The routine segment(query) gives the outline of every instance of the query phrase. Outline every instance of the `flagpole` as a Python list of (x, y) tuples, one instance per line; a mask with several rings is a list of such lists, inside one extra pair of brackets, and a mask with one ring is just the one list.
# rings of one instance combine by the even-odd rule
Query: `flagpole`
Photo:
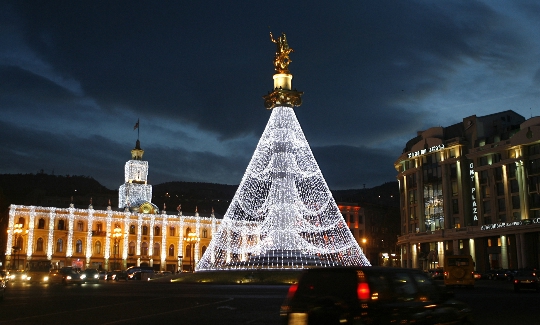
[(140, 131), (139, 117), (138, 120), (137, 124), (139, 127), (137, 128), (138, 134), (138, 141), (139, 139)]

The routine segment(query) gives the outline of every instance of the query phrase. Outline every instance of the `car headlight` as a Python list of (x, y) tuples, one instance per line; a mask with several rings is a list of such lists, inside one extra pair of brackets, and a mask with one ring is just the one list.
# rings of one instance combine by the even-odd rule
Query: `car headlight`
[(44, 276), (43, 281), (48, 281), (49, 279), (49, 277), (48, 276)]
[(22, 278), (28, 281), (32, 280), (31, 279), (31, 276), (25, 276)]
[(94, 279), (99, 279), (99, 275), (97, 274), (95, 274), (94, 277)]
[(81, 279), (85, 279), (86, 277), (85, 273), (84, 275), (83, 273), (81, 276)]
[(68, 275), (69, 276), (66, 276), (67, 281), (68, 280), (71, 280), (72, 278), (72, 277)]

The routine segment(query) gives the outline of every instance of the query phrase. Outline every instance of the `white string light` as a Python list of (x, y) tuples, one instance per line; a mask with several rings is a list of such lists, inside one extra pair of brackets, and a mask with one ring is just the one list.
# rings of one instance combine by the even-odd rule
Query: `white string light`
[(218, 230), (201, 260), (197, 265), (196, 271), (238, 269), (280, 269), (357, 265), (370, 265), (350, 231), (334, 200), (300, 126), (293, 109), (289, 107), (274, 107), (272, 113), (242, 180)]

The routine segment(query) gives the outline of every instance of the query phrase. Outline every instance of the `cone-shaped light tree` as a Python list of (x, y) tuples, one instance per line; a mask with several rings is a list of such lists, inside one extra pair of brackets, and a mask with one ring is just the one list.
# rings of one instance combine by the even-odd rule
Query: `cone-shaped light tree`
[(327, 185), (292, 108), (301, 104), (301, 92), (291, 89), (292, 76), (288, 69), (290, 49), (284, 33), (275, 41), (271, 35), (271, 40), (277, 44), (277, 48), (274, 63), (277, 72), (274, 76), (274, 91), (264, 96), (266, 106), (272, 113), (242, 180), (218, 230), (197, 266), (196, 271), (247, 269), (300, 269), (304, 268), (358, 265), (370, 265), (346, 224)]

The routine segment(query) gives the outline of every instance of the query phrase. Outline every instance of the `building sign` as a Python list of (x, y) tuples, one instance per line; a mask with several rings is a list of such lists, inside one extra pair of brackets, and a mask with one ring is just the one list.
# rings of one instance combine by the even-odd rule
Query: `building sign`
[(472, 202), (473, 216), (473, 220), (476, 221), (478, 220), (477, 211), (477, 206), (475, 193), (476, 191), (474, 176), (474, 163), (471, 162), (470, 165), (470, 172), (469, 172), (471, 179), (472, 184), (471, 188)]
[(443, 143), (439, 145), (433, 146), (427, 149), (423, 149), (418, 151), (408, 153), (408, 158), (412, 158), (418, 156), (442, 150), (445, 148)]
[(528, 219), (510, 222), (504, 222), (493, 224), (485, 225), (481, 226), (481, 230), (489, 230), (508, 227), (513, 226), (519, 226), (535, 224), (540, 224), (540, 218), (536, 218), (534, 219)]

